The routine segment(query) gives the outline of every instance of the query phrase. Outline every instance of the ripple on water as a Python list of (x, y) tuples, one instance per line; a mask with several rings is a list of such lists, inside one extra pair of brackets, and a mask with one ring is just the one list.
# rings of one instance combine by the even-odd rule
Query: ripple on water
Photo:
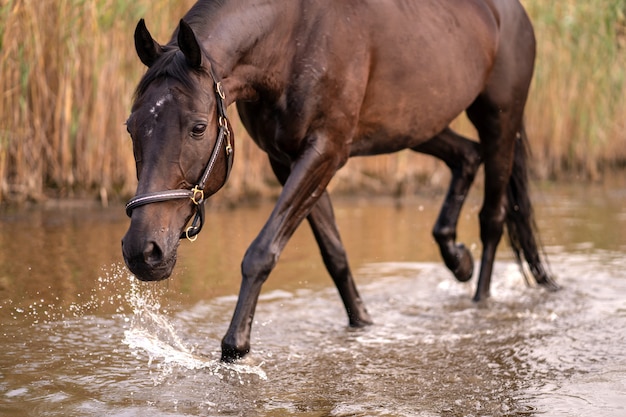
[[(62, 311), (40, 302), (14, 312), (15, 327), (4, 327), (5, 340), (0, 379), (3, 415), (38, 415), (130, 415), (179, 416), (187, 415), (430, 416), (492, 415), (517, 416), (544, 414), (565, 416), (575, 410), (585, 415), (619, 416), (626, 405), (626, 355), (623, 350), (626, 324), (624, 260), (612, 254), (550, 254), (564, 289), (555, 295), (527, 287), (515, 264), (496, 263), (492, 299), (479, 306), (470, 301), (474, 285), (455, 282), (441, 265), (434, 263), (399, 263), (367, 264), (357, 271), (360, 290), (376, 323), (364, 329), (348, 329), (344, 310), (334, 288), (268, 291), (260, 299), (253, 328), (253, 351), (244, 361), (229, 365), (219, 362), (219, 345), (237, 297), (229, 296), (202, 301), (190, 306), (170, 306), (166, 289), (140, 284), (120, 267), (111, 268), (100, 280), (98, 289)], [(96, 313), (103, 307), (109, 314)]]

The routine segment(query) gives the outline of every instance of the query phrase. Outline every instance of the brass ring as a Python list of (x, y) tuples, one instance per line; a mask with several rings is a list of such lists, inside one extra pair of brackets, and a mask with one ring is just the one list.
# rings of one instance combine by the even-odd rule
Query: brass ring
[(222, 83), (220, 82), (216, 82), (216, 86), (215, 87), (216, 91), (223, 101), (225, 98), (225, 94), (223, 90)]
[(191, 229), (195, 229), (195, 227), (194, 226), (190, 226), (186, 229), (185, 234), (186, 238), (191, 242), (195, 242), (198, 236), (198, 234), (195, 235), (190, 237), (189, 233)]

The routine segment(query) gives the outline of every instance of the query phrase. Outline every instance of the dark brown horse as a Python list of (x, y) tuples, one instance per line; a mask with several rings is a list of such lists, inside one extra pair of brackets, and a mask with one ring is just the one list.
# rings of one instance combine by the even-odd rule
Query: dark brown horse
[[(455, 242), (457, 218), (480, 161), (485, 167), (484, 202), (479, 216), (483, 249), (475, 301), (488, 297), (495, 254), (506, 223), (517, 258), (524, 257), (538, 283), (552, 289), (558, 288), (543, 268), (533, 231), (532, 211), (527, 189), (526, 142), (522, 118), (534, 67), (535, 41), (531, 24), (518, 0), (398, 0), (382, 1), (292, 0), (201, 0), (186, 14), (167, 45), (156, 43), (141, 20), (135, 32), (136, 51), (148, 70), (139, 84), (127, 126), (133, 141), (139, 183), (136, 196), (126, 206), (132, 222), (121, 244), (125, 261), (140, 280), (161, 280), (172, 274), (180, 237), (193, 237), (202, 228), (204, 200), (226, 182), (233, 158), (234, 140), (224, 109), (234, 102), (251, 137), (266, 153), (283, 190), (268, 221), (247, 250), (242, 263), (242, 284), (232, 322), (222, 342), (222, 359), (231, 361), (249, 352), (251, 326), (260, 290), (290, 237), (305, 218), (309, 221), (326, 266), (339, 291), (352, 327), (372, 323), (357, 291), (333, 215), (327, 184), (351, 156), (382, 154), (407, 149), (428, 153), (444, 160), (453, 172), (452, 183), (433, 233), (447, 265), (462, 282), (472, 277), (473, 261), (468, 249)], [(477, 129), (481, 145), (455, 134), (447, 125), (464, 110)]]

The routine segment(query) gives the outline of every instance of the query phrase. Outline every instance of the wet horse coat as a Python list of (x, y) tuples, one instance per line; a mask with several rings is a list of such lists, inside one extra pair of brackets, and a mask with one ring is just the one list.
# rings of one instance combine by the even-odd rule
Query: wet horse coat
[[(133, 140), (139, 183), (136, 197), (191, 188), (206, 169), (208, 158), (221, 148), (219, 108), (236, 102), (241, 119), (253, 139), (266, 153), (283, 190), (270, 217), (245, 254), (242, 264), (242, 285), (232, 321), (222, 343), (223, 360), (237, 359), (249, 352), (251, 326), (259, 293), (291, 235), (306, 217), (310, 223), (325, 264), (340, 293), (352, 327), (372, 322), (357, 292), (335, 221), (326, 185), (351, 156), (382, 154), (409, 148), (442, 158), (453, 170), (452, 184), (434, 232), (446, 264), (460, 281), (471, 278), (474, 263), (467, 248), (455, 242), (457, 217), (481, 159), (485, 165), (485, 194), (480, 219), (483, 253), (475, 300), (487, 298), (495, 254), (505, 223), (518, 258), (525, 257), (537, 282), (555, 288), (542, 265), (535, 241), (526, 181), (525, 136), (522, 119), (534, 64), (535, 44), (532, 26), (518, 0), (432, 0), (398, 1), (272, 0), (216, 0), (197, 2), (181, 22), (167, 46), (155, 42), (141, 21), (134, 38), (139, 57), (149, 68), (138, 87), (132, 111), (127, 124)], [(141, 280), (167, 279), (174, 265), (179, 236), (196, 209), (188, 200), (179, 199), (130, 205), (131, 224), (123, 242), (123, 254), (128, 266)], [(478, 130), (481, 147), (451, 131), (447, 125), (464, 110)], [(202, 195), (217, 191), (226, 180), (230, 154), (225, 153), (216, 159)]]

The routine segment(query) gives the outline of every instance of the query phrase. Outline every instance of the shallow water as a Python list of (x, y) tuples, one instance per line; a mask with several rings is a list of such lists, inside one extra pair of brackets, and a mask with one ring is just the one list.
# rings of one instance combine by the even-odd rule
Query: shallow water
[[(324, 269), (308, 227), (298, 230), (264, 289), (253, 326), (251, 355), (233, 366), (219, 363), (219, 345), (230, 319), (238, 291), (240, 258), (272, 207), (268, 206), (225, 211), (210, 210), (207, 226), (196, 243), (182, 242), (174, 278), (162, 283), (139, 283), (122, 267), (119, 241), (128, 223), (121, 207), (89, 210), (68, 208), (0, 214), (0, 415), (5, 416), (497, 416), (626, 416), (626, 188), (570, 187), (561, 185), (535, 191), (538, 223), (551, 266), (563, 290), (555, 294), (527, 286), (504, 243), (494, 273), (491, 300), (478, 306), (470, 301), (476, 283), (460, 284), (443, 267), (429, 232), (442, 197), (417, 196), (399, 207), (391, 201), (338, 201), (335, 212), (361, 293), (376, 324), (365, 329), (350, 329), (341, 302)], [(477, 201), (467, 201), (458, 236), (479, 255), (476, 223)]]

